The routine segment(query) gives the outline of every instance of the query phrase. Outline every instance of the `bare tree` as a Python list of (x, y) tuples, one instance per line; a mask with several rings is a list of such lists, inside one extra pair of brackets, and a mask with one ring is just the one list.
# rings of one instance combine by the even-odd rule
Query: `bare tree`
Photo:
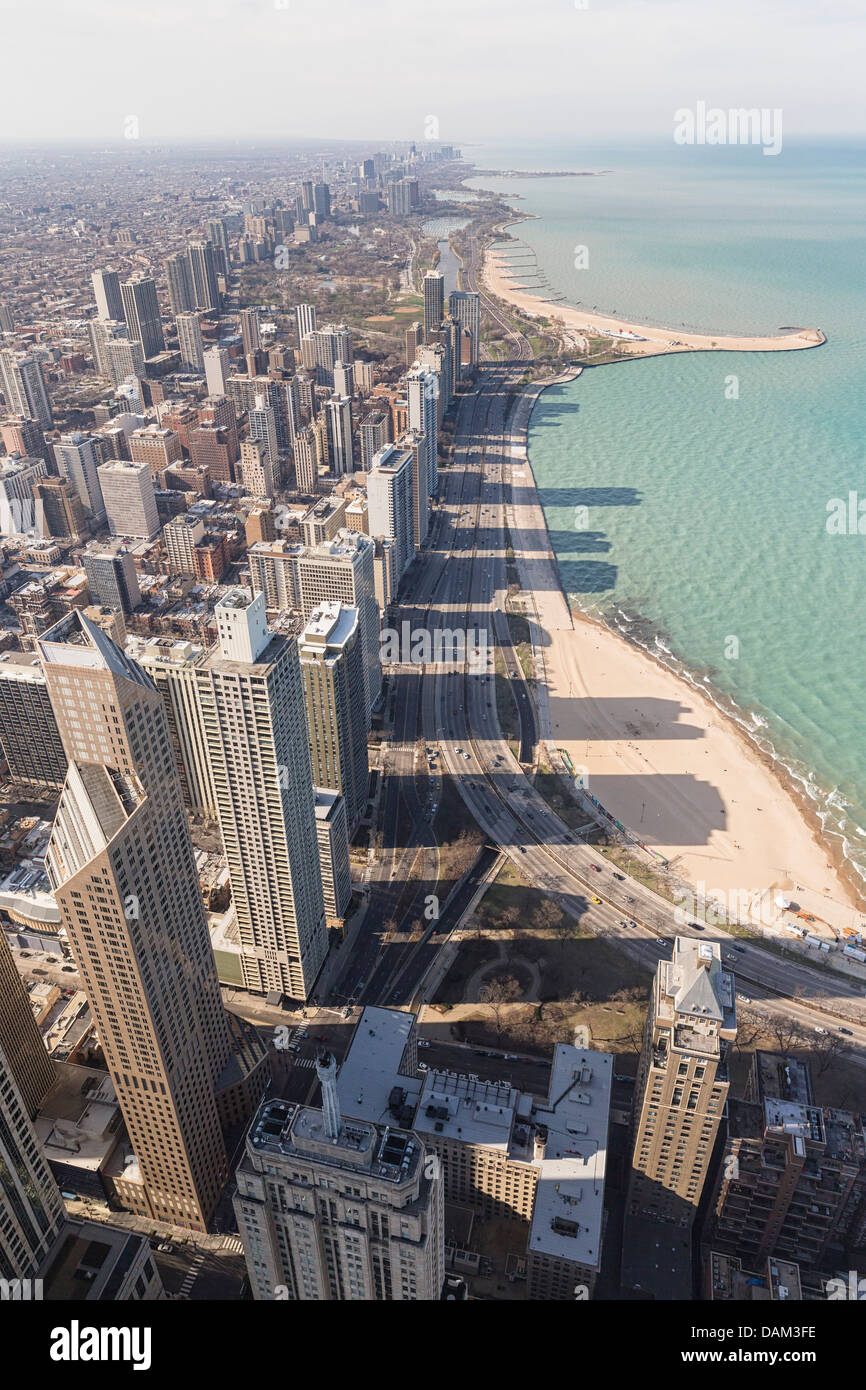
[(824, 1075), (836, 1061), (845, 1056), (850, 1050), (844, 1039), (835, 1034), (828, 1033), (824, 1036), (818, 1035), (811, 1046), (817, 1060), (817, 1072), (819, 1076)]
[(519, 1000), (523, 994), (516, 977), (497, 974), (481, 990), (479, 994), (480, 1001), (488, 1006), (493, 1017), (497, 1040), (502, 1038), (506, 1005)]

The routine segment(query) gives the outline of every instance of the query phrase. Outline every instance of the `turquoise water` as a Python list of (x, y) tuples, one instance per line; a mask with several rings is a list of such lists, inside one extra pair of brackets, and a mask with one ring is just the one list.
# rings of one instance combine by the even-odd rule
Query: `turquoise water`
[[(755, 149), (466, 152), (482, 164), (507, 168), (610, 169), (604, 177), (554, 180), (478, 179), (478, 185), (521, 194), (517, 207), (540, 217), (512, 229), (535, 253), (550, 284), (569, 301), (667, 326), (755, 334), (793, 325), (822, 327), (830, 340), (824, 348), (788, 354), (696, 354), (590, 369), (576, 383), (546, 391), (533, 416), (529, 447), (565, 589), (582, 609), (598, 614), (708, 688), (801, 783), (815, 802), (829, 836), (840, 836), (854, 866), (866, 879), (866, 740), (863, 728), (866, 658), (862, 604), (866, 583), (866, 534), (828, 535), (827, 502), (854, 492), (866, 500), (866, 396), (866, 163), (863, 148), (824, 145), (765, 158)], [(589, 269), (573, 269), (577, 245), (588, 247)]]

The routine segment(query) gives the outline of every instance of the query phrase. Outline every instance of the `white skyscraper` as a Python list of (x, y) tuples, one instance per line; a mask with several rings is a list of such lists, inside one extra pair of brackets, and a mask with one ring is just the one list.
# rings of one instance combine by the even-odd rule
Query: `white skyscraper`
[(177, 314), (176, 322), (178, 337), (178, 345), (181, 358), (181, 371), (195, 373), (204, 371), (204, 349), (199, 314), (194, 311)]
[(6, 401), (7, 413), (33, 418), (46, 429), (53, 428), (53, 418), (50, 403), (39, 363), (33, 356), (10, 349), (1, 349), (0, 354), (0, 384)]
[(372, 537), (386, 537), (394, 540), (397, 547), (397, 575), (399, 580), (415, 556), (414, 490), (413, 483), (415, 462), (412, 449), (390, 444), (378, 452), (373, 461), (373, 468), (366, 476), (369, 530)]
[(408, 426), (423, 436), (426, 446), (429, 494), (434, 497), (438, 490), (438, 386), (436, 373), (416, 365), (406, 375), (408, 403)]
[(76, 431), (62, 436), (59, 442), (53, 445), (54, 456), (60, 476), (68, 478), (75, 488), (81, 501), (92, 517), (97, 521), (105, 518), (105, 507), (99, 474), (103, 461), (99, 438)]
[(226, 392), (226, 382), (228, 374), (228, 353), (225, 349), (214, 346), (204, 352), (203, 356), (208, 396), (224, 396)]
[(100, 269), (93, 272), (91, 276), (97, 309), (98, 318), (103, 321), (123, 319), (123, 304), (118, 273), (110, 270)]
[(327, 937), (305, 714), (296, 638), (267, 629), (264, 596), (237, 589), (230, 591), (215, 607), (219, 645), (195, 672), (221, 831), (230, 876), (241, 947), (240, 959), (245, 987), (261, 992), (275, 990), (301, 1002), (309, 996), (327, 954)]
[(317, 312), (314, 305), (306, 304), (298, 304), (296, 308), (296, 314), (299, 344), (305, 336), (314, 332), (317, 326)]
[(161, 529), (149, 464), (143, 461), (116, 460), (102, 465), (97, 471), (111, 534), (124, 537), (150, 539)]

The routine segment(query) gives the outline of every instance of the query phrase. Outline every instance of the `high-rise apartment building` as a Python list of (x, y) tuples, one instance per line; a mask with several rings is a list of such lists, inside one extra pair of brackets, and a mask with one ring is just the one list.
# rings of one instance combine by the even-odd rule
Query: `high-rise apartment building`
[(398, 583), (415, 556), (415, 475), (417, 467), (417, 457), (411, 448), (391, 444), (382, 449), (374, 458), (373, 467), (366, 477), (369, 531), (372, 537), (386, 537), (395, 540)]
[(46, 476), (47, 467), (43, 459), (26, 458), (0, 459), (0, 536), (25, 535), (41, 535), (40, 521), (34, 505), (33, 486)]
[(406, 376), (408, 411), (408, 428), (418, 433), (424, 440), (427, 469), (427, 496), (435, 496), (438, 490), (438, 381), (435, 373), (420, 365), (412, 368)]
[(193, 288), (194, 308), (202, 310), (218, 310), (221, 305), (217, 280), (213, 246), (207, 241), (195, 241), (190, 243), (188, 251)]
[(263, 499), (273, 497), (275, 489), (274, 468), (270, 453), (263, 441), (250, 438), (243, 441), (241, 448), (240, 474), (243, 487), (253, 497)]
[(444, 276), (440, 271), (431, 270), (426, 273), (423, 278), (424, 312), (424, 332), (426, 341), (430, 333), (439, 328), (444, 316)]
[(103, 464), (102, 440), (96, 435), (88, 435), (77, 431), (69, 434), (62, 435), (59, 442), (52, 446), (59, 475), (70, 480), (89, 515), (96, 523), (104, 520), (106, 512), (99, 471)]
[(217, 820), (217, 807), (202, 709), (199, 702), (196, 671), (206, 659), (206, 649), (191, 642), (167, 636), (144, 639), (133, 635), (126, 640), (125, 653), (144, 670), (163, 697), (177, 770), (183, 787), (184, 800), (191, 813), (213, 821)]
[(123, 537), (151, 539), (159, 532), (160, 524), (149, 464), (145, 461), (116, 460), (100, 466), (98, 473), (111, 535)]
[(334, 390), (334, 368), (336, 363), (350, 364), (353, 360), (353, 353), (351, 329), (344, 325), (329, 324), (311, 331), (317, 383)]
[(381, 687), (381, 665), (379, 647), (379, 611), (375, 594), (373, 540), (361, 534), (343, 530), (331, 540), (313, 548), (281, 541), (254, 546), (247, 552), (253, 591), (264, 593), (268, 610), (295, 609), (306, 620), (322, 602), (337, 601), (358, 609), (365, 663), (365, 696), (368, 713), (377, 698)]
[(53, 416), (40, 364), (34, 356), (9, 348), (0, 350), (0, 384), (6, 404), (7, 413), (29, 417), (46, 429), (53, 429)]
[(85, 549), (81, 558), (93, 600), (102, 606), (118, 609), (125, 614), (130, 613), (142, 602), (133, 557), (127, 548), (118, 542), (104, 544), (94, 543)]
[(55, 1078), (54, 1064), (49, 1056), (34, 1016), (29, 997), (14, 961), (4, 933), (0, 930), (0, 1050), (4, 1054), (9, 1071), (18, 1087), (26, 1111), (30, 1118), (34, 1117)]
[(156, 356), (166, 350), (155, 283), (149, 275), (140, 274), (121, 284), (123, 316), (129, 331), (129, 337), (140, 342), (145, 359)]
[(177, 315), (176, 322), (178, 337), (178, 347), (181, 359), (181, 368), (183, 372), (195, 373), (204, 372), (204, 347), (200, 323), (200, 316), (198, 312), (184, 312)]
[(358, 430), (361, 456), (361, 469), (366, 473), (372, 468), (374, 456), (390, 441), (390, 414), (383, 410), (372, 410), (360, 421)]
[(313, 430), (309, 427), (303, 427), (296, 435), (294, 445), (294, 455), (296, 482), (297, 489), (302, 493), (313, 494), (318, 491), (318, 471), (317, 452)]
[(207, 389), (210, 396), (224, 396), (226, 392), (226, 385), (228, 373), (228, 352), (222, 348), (215, 346), (204, 351), (204, 361)]
[(459, 323), (461, 328), (469, 333), (471, 347), (469, 361), (472, 366), (477, 365), (480, 355), (480, 327), (481, 319), (480, 296), (477, 292), (461, 291), (453, 291), (449, 296), (449, 311), (452, 319)]
[(197, 672), (199, 696), (207, 738), (220, 827), (229, 869), (241, 948), (241, 963), (246, 987), (260, 992), (277, 991), (302, 1002), (308, 998), (327, 954), (327, 937), (315, 825), (315, 809), (296, 638), (267, 629), (264, 597), (236, 588), (216, 604), (218, 645)]
[(683, 1250), (679, 1268), (671, 1273), (685, 1277), (689, 1268), (689, 1235), (701, 1196), (729, 1090), (728, 1053), (736, 1034), (734, 976), (723, 968), (719, 943), (676, 937), (671, 961), (661, 961), (655, 975), (634, 1094), (633, 1145), (626, 1211), (624, 1271), (627, 1279), (631, 1257), (638, 1256), (644, 1233), (660, 1223), (680, 1234)]
[(329, 924), (343, 921), (350, 905), (352, 892), (348, 844), (349, 838), (345, 807), (342, 796), (330, 789), (314, 787), (316, 826), (326, 919)]
[(260, 350), (262, 345), (258, 310), (254, 307), (241, 309), (238, 317), (241, 330), (244, 356)]
[(44, 1260), (52, 1248), (65, 1221), (65, 1210), (55, 1181), (39, 1146), (15, 1072), (6, 1053), (4, 1038), (0, 1036), (0, 1189), (0, 1278), (6, 1281), (36, 1279)]
[(88, 320), (87, 331), (95, 368), (102, 376), (111, 377), (111, 367), (108, 354), (108, 344), (117, 340), (128, 340), (128, 328), (122, 319), (103, 320), (97, 317)]
[(69, 478), (47, 477), (33, 481), (33, 497), (37, 507), (37, 520), (40, 506), (42, 536), (77, 541), (86, 533), (87, 527), (86, 513), (77, 491)]
[(193, 576), (196, 572), (195, 555), (195, 547), (204, 539), (205, 527), (202, 518), (188, 513), (182, 513), (167, 522), (163, 528), (162, 540), (165, 546), (168, 568), (171, 573)]
[(132, 378), (139, 382), (145, 376), (146, 372), (143, 350), (138, 342), (125, 336), (118, 335), (107, 341), (105, 349), (105, 358), (107, 362), (107, 373), (116, 389)]
[(238, 1085), (231, 1027), (223, 1008), (162, 697), (142, 669), (115, 646), (100, 628), (76, 611), (46, 633), (39, 643), (52, 702), (70, 765), (45, 860), (54, 893), (88, 997), (135, 1156), (123, 1174), (124, 1199), (138, 1214), (195, 1229), (205, 1229), (229, 1173), (222, 1129)]
[(67, 761), (48, 693), (47, 686), (39, 657), (30, 652), (0, 651), (0, 746), (8, 764), (10, 777), (17, 781), (40, 785), (62, 787), (66, 775)]
[(0, 433), (8, 455), (16, 454), (26, 457), (42, 458), (47, 462), (52, 456), (49, 443), (45, 440), (43, 428), (39, 422), (25, 415), (10, 416), (0, 423)]
[(296, 309), (296, 317), (299, 345), (306, 336), (313, 333), (317, 327), (317, 315), (316, 306), (309, 304), (297, 304)]
[(93, 272), (91, 277), (97, 309), (97, 316), (101, 321), (121, 320), (124, 316), (119, 274), (110, 270), (100, 269)]
[(340, 1114), (334, 1057), (325, 1051), (316, 1064), (322, 1090), (322, 1110), (275, 1099), (264, 1102), (248, 1133), (245, 1155), (237, 1171), (238, 1190), (234, 1202), (254, 1298), (299, 1301), (434, 1301), (440, 1297), (444, 1274), (444, 1210), (442, 1184), (437, 1165), (428, 1162), (425, 1148), (413, 1132), (388, 1124), (346, 1119)]
[(363, 654), (357, 609), (335, 602), (322, 604), (314, 610), (300, 636), (298, 644), (313, 784), (341, 793), (345, 804), (349, 837), (357, 829), (367, 801), (369, 773), (367, 741), (367, 718), (364, 702)]
[(325, 409), (327, 425), (331, 475), (338, 477), (354, 471), (354, 458), (352, 432), (352, 403), (350, 397), (334, 396), (326, 403)]
[(189, 312), (195, 309), (195, 299), (189, 258), (186, 252), (178, 252), (166, 259), (166, 269), (169, 303), (172, 315), (176, 317), (180, 314)]

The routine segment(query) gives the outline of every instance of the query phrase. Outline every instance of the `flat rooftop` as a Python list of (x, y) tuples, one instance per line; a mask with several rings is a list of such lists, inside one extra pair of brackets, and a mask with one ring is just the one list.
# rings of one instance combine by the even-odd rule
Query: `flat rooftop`
[(406, 1103), (414, 1103), (420, 1097), (422, 1086), (420, 1078), (404, 1074), (400, 1071), (416, 1018), (411, 1012), (367, 1006), (359, 1019), (347, 1054), (340, 1068), (337, 1083), (341, 1114), (387, 1124), (390, 1115), (389, 1098), (393, 1087), (398, 1084), (409, 1093)]

